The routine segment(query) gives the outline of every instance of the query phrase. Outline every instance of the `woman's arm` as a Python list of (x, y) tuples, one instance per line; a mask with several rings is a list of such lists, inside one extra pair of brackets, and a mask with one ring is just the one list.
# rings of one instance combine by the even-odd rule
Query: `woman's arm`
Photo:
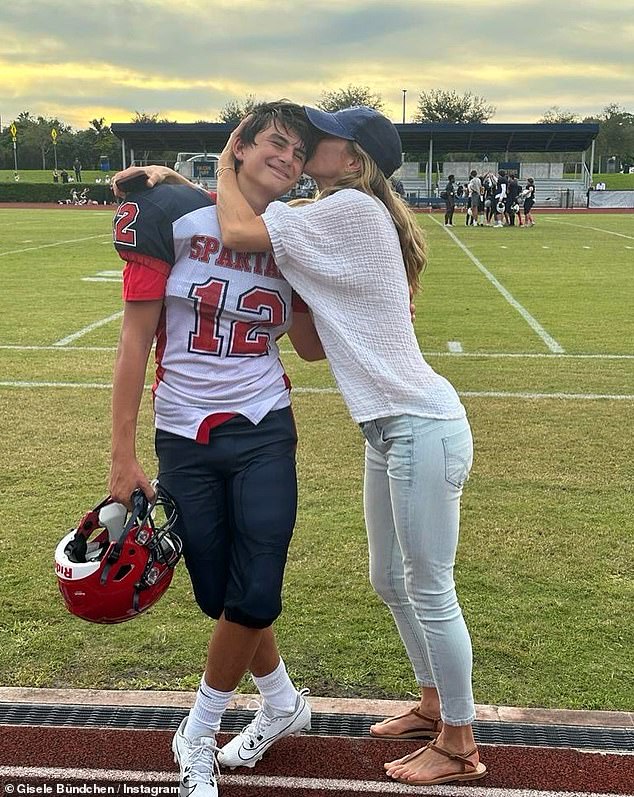
[(316, 361), (325, 359), (326, 356), (317, 332), (310, 312), (294, 312), (292, 325), (288, 332), (288, 336), (298, 355), (303, 359), (307, 361)]
[(147, 362), (163, 305), (163, 300), (126, 302), (115, 365), (112, 401), (112, 440), (109, 491), (113, 499), (131, 508), (130, 497), (135, 488), (140, 488), (148, 498), (153, 498), (154, 491), (136, 456), (136, 437), (138, 414), (144, 387)]
[(239, 189), (235, 169), (227, 167), (219, 167), (217, 172), (218, 178), (217, 208), (218, 220), (220, 225), (223, 244), (234, 250), (251, 252), (270, 251), (272, 247), (267, 229), (261, 218), (255, 214), (251, 207), (247, 202)]
[(118, 183), (145, 175), (146, 179), (145, 184), (146, 188), (151, 188), (163, 182), (174, 184), (183, 184), (195, 187), (190, 181), (175, 171), (165, 166), (150, 165), (145, 167), (130, 167), (115, 174), (111, 181), (111, 185), (114, 195), (121, 198), (125, 196), (126, 192), (123, 188), (119, 188)]

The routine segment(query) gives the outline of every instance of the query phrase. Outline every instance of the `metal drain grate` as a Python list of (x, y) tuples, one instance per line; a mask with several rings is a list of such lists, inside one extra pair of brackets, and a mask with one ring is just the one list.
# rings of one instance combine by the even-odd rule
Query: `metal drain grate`
[[(187, 709), (152, 707), (108, 707), (102, 706), (0, 703), (0, 724), (18, 725), (93, 727), (175, 731), (186, 713)], [(477, 741), (482, 744), (536, 746), (634, 752), (634, 729), (556, 725), (542, 725), (485, 721), (475, 721), (474, 732)], [(384, 718), (376, 716), (313, 713), (311, 734), (323, 736), (367, 737), (370, 725)], [(223, 718), (221, 730), (228, 733), (237, 733), (251, 720), (254, 712), (243, 710), (228, 710)]]

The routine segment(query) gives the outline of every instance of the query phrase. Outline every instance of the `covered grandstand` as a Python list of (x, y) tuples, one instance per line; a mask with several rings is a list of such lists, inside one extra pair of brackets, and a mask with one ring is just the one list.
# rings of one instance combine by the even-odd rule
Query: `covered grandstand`
[[(534, 175), (538, 187), (537, 204), (568, 207), (585, 205), (587, 188), (593, 182), (594, 145), (600, 127), (596, 124), (481, 124), (407, 123), (395, 125), (400, 136), (405, 156), (415, 153), (419, 155), (418, 169), (406, 160), (401, 177), (409, 202), (419, 206), (438, 204), (436, 181), (443, 185), (449, 172), (444, 169), (448, 155), (458, 155), (449, 162), (458, 181), (465, 180), (471, 167), (480, 171), (495, 171), (503, 165), (512, 166), (521, 179)], [(121, 140), (123, 166), (152, 159), (151, 153), (184, 151), (203, 153), (220, 152), (235, 125), (224, 123), (180, 123), (124, 124), (113, 123), (111, 127), (113, 133)], [(571, 153), (579, 153), (580, 165), (579, 173), (570, 178), (563, 174), (563, 153), (568, 159)], [(551, 156), (562, 153), (561, 167), (558, 172)], [(538, 153), (549, 156), (547, 161), (540, 161)], [(533, 173), (539, 164), (539, 173)]]

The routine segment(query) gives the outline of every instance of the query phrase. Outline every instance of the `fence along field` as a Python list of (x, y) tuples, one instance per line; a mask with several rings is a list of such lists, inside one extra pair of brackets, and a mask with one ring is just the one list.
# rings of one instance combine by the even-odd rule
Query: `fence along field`
[[(542, 212), (531, 230), (470, 229), (457, 225), (450, 236), (431, 216), (421, 216), (430, 244), (430, 263), (417, 304), (416, 332), (431, 364), (457, 385), (474, 429), (477, 459), (463, 501), (463, 529), (457, 567), (458, 588), (474, 640), (476, 700), (483, 703), (626, 709), (633, 704), (631, 604), (632, 517), (630, 428), (634, 387), (631, 304), (634, 256), (634, 216), (551, 216)], [(121, 308), (120, 263), (110, 244), (111, 211), (85, 212), (0, 210), (0, 265), (3, 281), (0, 320), (0, 402), (4, 471), (0, 491), (3, 522), (0, 534), (0, 681), (3, 685), (195, 689), (209, 626), (195, 607), (184, 566), (161, 604), (134, 622), (111, 628), (89, 626), (64, 613), (51, 568), (53, 547), (66, 530), (105, 493), (108, 468), (110, 383)], [(318, 695), (404, 696), (416, 690), (391, 619), (369, 587), (361, 502), (362, 442), (337, 393), (326, 364), (303, 364), (282, 340), (283, 357), (295, 389), (294, 403), (299, 433), (300, 511), (287, 574), (284, 613), (278, 625), (284, 657), (295, 678)], [(150, 393), (142, 409), (138, 451), (150, 474), (154, 467)]]

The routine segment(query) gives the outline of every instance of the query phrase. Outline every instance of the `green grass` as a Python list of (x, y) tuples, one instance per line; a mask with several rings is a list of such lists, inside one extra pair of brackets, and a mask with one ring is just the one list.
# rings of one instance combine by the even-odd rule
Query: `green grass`
[[(429, 239), (431, 260), (417, 304), (417, 335), (430, 363), (461, 391), (474, 432), (477, 457), (463, 501), (463, 524), (455, 579), (473, 639), (475, 692), (478, 703), (630, 710), (634, 702), (633, 628), (631, 439), (634, 368), (633, 349), (634, 215), (549, 215), (542, 211), (531, 230), (453, 228), (453, 233), (565, 350), (566, 356), (553, 356), (536, 333), (430, 215), (419, 216)], [(184, 566), (178, 568), (173, 585), (157, 607), (134, 622), (112, 627), (92, 626), (68, 615), (58, 595), (52, 564), (53, 547), (84, 510), (104, 495), (108, 469), (110, 391), (106, 388), (46, 386), (40, 383), (110, 384), (118, 329), (117, 319), (74, 340), (66, 350), (48, 346), (120, 310), (120, 283), (83, 280), (120, 267), (109, 241), (111, 212), (71, 213), (60, 211), (0, 210), (0, 347), (0, 368), (0, 443), (3, 456), (0, 505), (0, 685), (60, 687), (194, 689), (199, 679), (211, 624), (196, 608)], [(362, 440), (338, 394), (295, 393), (294, 401), (299, 433), (300, 510), (285, 583), (285, 610), (276, 627), (290, 672), (316, 695), (402, 697), (415, 692), (415, 683), (389, 613), (372, 592), (367, 580), (367, 550), (361, 510)], [(327, 364), (303, 364), (283, 342), (285, 364), (295, 387), (333, 386)], [(149, 393), (143, 403), (139, 440), (142, 461), (150, 474), (155, 470)], [(465, 354), (449, 354), (447, 341), (461, 341)], [(586, 400), (588, 394), (631, 397)]]
[[(18, 169), (21, 183), (52, 183), (53, 166), (46, 170), (26, 170)], [(105, 172), (97, 170), (92, 170), (82, 169), (82, 183), (94, 183), (97, 178), (103, 179), (108, 175), (112, 176), (118, 169), (112, 168), (109, 172)], [(0, 170), (0, 183), (7, 182), (11, 183), (15, 182), (15, 173), (13, 169), (8, 170)], [(74, 171), (71, 167), (67, 167), (68, 174), (74, 178)], [(61, 164), (57, 171), (61, 171)]]

